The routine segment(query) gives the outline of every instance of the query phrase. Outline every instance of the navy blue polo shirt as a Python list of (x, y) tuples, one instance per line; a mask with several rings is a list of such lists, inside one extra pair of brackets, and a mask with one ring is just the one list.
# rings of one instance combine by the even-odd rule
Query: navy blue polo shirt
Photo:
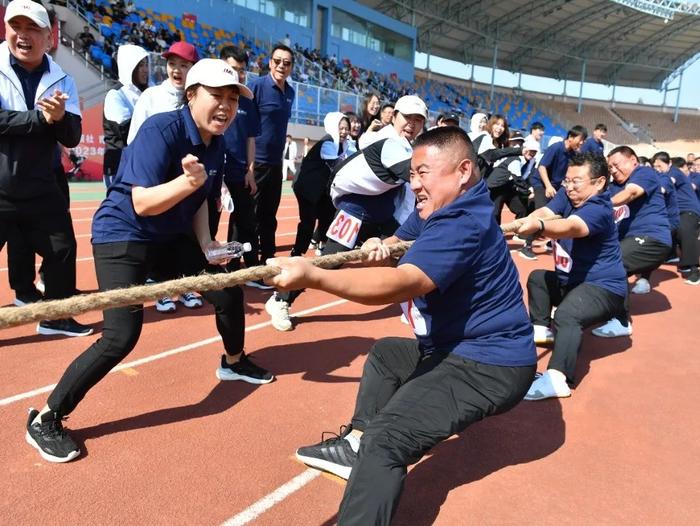
[(226, 158), (224, 179), (227, 184), (240, 183), (244, 182), (248, 164), (247, 153), (247, 142), (250, 137), (257, 137), (260, 133), (260, 121), (257, 108), (253, 101), (241, 95), (236, 117), (224, 135), (226, 147)]
[(660, 181), (660, 187), (664, 198), (670, 227), (672, 231), (676, 230), (680, 224), (679, 210), (677, 200), (675, 187), (668, 174), (666, 173), (657, 173)]
[[(94, 216), (92, 226), (92, 243), (97, 244), (128, 241), (153, 242), (164, 242), (191, 231), (195, 214), (207, 198), (217, 199), (220, 195), (223, 173), (225, 146), (223, 136), (213, 136), (209, 147), (204, 144), (187, 105), (178, 110), (154, 115), (146, 120), (135, 139), (124, 151), (115, 180), (108, 190), (107, 195)], [(133, 186), (152, 187), (171, 181), (183, 173), (181, 161), (188, 154), (194, 154), (204, 166), (209, 176), (204, 185), (168, 210), (156, 216), (142, 217), (135, 213), (131, 194)]]
[(678, 208), (680, 213), (688, 212), (692, 212), (700, 216), (700, 205), (688, 177), (678, 168), (672, 165), (668, 173), (668, 174), (675, 187), (678, 204)]
[(531, 323), (525, 307), (517, 270), (509, 253), (503, 234), (493, 218), (493, 205), (485, 182), (481, 181), (447, 206), (436, 211), (426, 220), (422, 220), (415, 210), (397, 231), (396, 236), (403, 240), (416, 240), (398, 264), (412, 264), (425, 273), (437, 285), (437, 289), (402, 306), (424, 352), (452, 352), (462, 357), (486, 364), (502, 366), (525, 366), (536, 364), (536, 354)]
[[(565, 141), (560, 141), (548, 147), (544, 153), (539, 165), (546, 167), (550, 182), (555, 189), (559, 189), (568, 169), (569, 161), (571, 157), (575, 152), (572, 150), (567, 150), (565, 146)], [(534, 187), (544, 188), (540, 175), (538, 170), (534, 170), (530, 178), (531, 185)]]
[(294, 90), (287, 81), (283, 91), (276, 85), (270, 74), (253, 81), (249, 87), (253, 91), (260, 120), (261, 133), (256, 139), (256, 162), (277, 165), (282, 165), (282, 158), (287, 130), (287, 125), (290, 118), (295, 95)]
[(20, 82), (28, 111), (34, 109), (35, 103), (36, 93), (42, 77), (44, 73), (49, 71), (49, 63), (46, 55), (43, 56), (41, 64), (34, 70), (30, 72), (26, 70), (14, 56), (10, 53), (10, 63)]
[(588, 137), (580, 149), (580, 153), (589, 153), (600, 156), (604, 156), (604, 146), (602, 142), (598, 142), (594, 137)]
[(622, 261), (621, 250), (609, 192), (605, 192), (591, 197), (575, 209), (562, 187), (545, 207), (563, 218), (576, 216), (583, 220), (589, 230), (588, 236), (581, 238), (562, 238), (554, 242), (555, 269), (560, 283), (570, 289), (585, 282), (602, 288), (624, 298), (627, 293), (627, 277)]
[(625, 183), (619, 184), (613, 181), (609, 188), (612, 197), (623, 190), (630, 183), (636, 184), (644, 190), (645, 194), (625, 205), (615, 207), (615, 215), (617, 219), (619, 238), (638, 236), (647, 236), (669, 246), (672, 244), (668, 219), (665, 202), (661, 193), (659, 180), (654, 169), (650, 167), (638, 165), (633, 171)]
[(700, 200), (700, 172), (691, 172), (690, 176), (689, 177), (692, 184), (695, 185), (695, 192), (698, 199)]

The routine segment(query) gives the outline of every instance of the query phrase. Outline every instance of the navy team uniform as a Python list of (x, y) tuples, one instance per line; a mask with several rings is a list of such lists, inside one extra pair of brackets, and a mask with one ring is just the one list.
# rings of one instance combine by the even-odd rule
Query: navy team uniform
[(416, 462), (435, 445), (485, 417), (508, 411), (522, 399), (534, 377), (536, 357), (532, 328), (524, 305), (517, 272), (500, 229), (493, 218), (493, 207), (485, 182), (481, 181), (450, 204), (423, 220), (414, 212), (395, 233), (401, 240), (416, 240), (398, 264), (413, 264), (432, 279), (437, 289), (402, 306), (417, 338), (383, 338), (374, 345), (365, 364), (351, 427), (364, 431), (357, 459), (353, 467), (339, 512), (338, 523), (344, 525), (389, 524), (401, 492), (408, 465)]
[(556, 333), (553, 352), (547, 368), (563, 372), (568, 382), (573, 383), (577, 356), (580, 350), (583, 330), (592, 325), (624, 314), (624, 304), (627, 293), (627, 281), (610, 200), (610, 194), (606, 191), (590, 198), (577, 208), (573, 207), (565, 192), (562, 188), (546, 207), (564, 219), (574, 215), (585, 221), (590, 234), (582, 238), (554, 240), (555, 271), (536, 270), (531, 273), (527, 282), (530, 317), (534, 325), (550, 326), (552, 306), (557, 306), (553, 321), (553, 327)]
[(689, 272), (698, 268), (700, 253), (698, 239), (700, 232), (700, 204), (693, 189), (690, 179), (677, 167), (671, 166), (668, 174), (676, 190), (679, 214), (679, 224), (677, 232), (678, 241), (681, 251), (679, 267), (683, 273)]
[(597, 156), (604, 156), (604, 145), (602, 142), (598, 142), (593, 136), (587, 138), (583, 144), (580, 149), (580, 153), (589, 153), (593, 154)]
[[(154, 115), (144, 123), (136, 140), (125, 149), (117, 174), (93, 220), (92, 241), (98, 285), (101, 291), (143, 284), (151, 270), (156, 269), (167, 278), (195, 275), (203, 271), (216, 272), (221, 268), (208, 265), (199, 245), (192, 235), (192, 223), (195, 213), (207, 199), (219, 197), (222, 182), (225, 146), (223, 136), (213, 136), (209, 147), (203, 143), (188, 107), (184, 106), (181, 110)], [(69, 415), (90, 389), (131, 352), (139, 338), (143, 322), (143, 308), (139, 305), (105, 310), (102, 336), (70, 365), (48, 399), (48, 406), (59, 416)], [(132, 186), (151, 187), (170, 181), (182, 174), (181, 159), (188, 154), (197, 156), (209, 175), (205, 184), (168, 210), (156, 216), (143, 217), (136, 214), (132, 199)], [(202, 295), (215, 306), (217, 328), (222, 337), (226, 353), (234, 355), (243, 351), (244, 335), (244, 315), (243, 296), (239, 286), (217, 291), (206, 292)]]

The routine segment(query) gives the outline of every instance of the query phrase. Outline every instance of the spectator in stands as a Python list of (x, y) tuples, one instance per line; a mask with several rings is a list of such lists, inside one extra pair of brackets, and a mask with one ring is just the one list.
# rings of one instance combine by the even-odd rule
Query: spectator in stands
[(472, 142), (473, 143), (477, 138), (486, 133), (485, 129), (488, 122), (487, 114), (481, 113), (475, 113), (470, 120), (470, 128), (469, 137)]
[(673, 165), (667, 152), (658, 152), (652, 159), (653, 166), (659, 173), (667, 173), (675, 187), (680, 217), (680, 223), (678, 227), (678, 240), (680, 248), (680, 255), (679, 270), (686, 283), (693, 285), (700, 285), (700, 273), (699, 266), (700, 250), (698, 239), (700, 232), (700, 204), (694, 191), (690, 180), (677, 166)]
[[(384, 128), (378, 133), (379, 137), (347, 161), (338, 166), (333, 175), (331, 194), (334, 205), (338, 211), (328, 232), (328, 240), (321, 251), (323, 255), (351, 250), (371, 237), (389, 238), (415, 207), (415, 198), (407, 185), (410, 175), (411, 142), (420, 134), (427, 119), (427, 106), (418, 96), (403, 96), (397, 102), (392, 126)], [(293, 325), (289, 315), (289, 309), (302, 290), (275, 293), (267, 302), (265, 307), (273, 326), (280, 331), (292, 331)]]
[[(554, 343), (554, 347), (546, 372), (534, 380), (524, 400), (539, 400), (572, 395), (568, 383), (574, 384), (577, 355), (581, 349), (583, 329), (624, 313), (624, 305), (627, 294), (627, 281), (609, 194), (606, 190), (608, 183), (608, 171), (605, 159), (597, 154), (574, 154), (562, 185), (563, 189), (544, 207), (530, 215), (517, 231), (521, 235), (545, 235), (555, 240), (555, 271), (536, 270), (530, 273), (527, 284), (530, 317), (533, 324), (535, 342), (539, 344)], [(552, 319), (551, 312), (555, 305), (556, 309), (551, 330)], [(543, 221), (556, 215), (562, 219)]]
[(607, 135), (607, 125), (600, 123), (595, 126), (592, 136), (587, 138), (580, 150), (581, 153), (592, 153), (596, 155), (604, 156), (604, 146), (603, 141)]
[(370, 131), (375, 132), (382, 128), (382, 124), (379, 118), (379, 113), (381, 104), (379, 94), (372, 92), (366, 95), (361, 105), (360, 113), (362, 124), (362, 131), (365, 132)]
[[(7, 5), (4, 17), (6, 41), (0, 44), (0, 167), (0, 250), (4, 245), (12, 228), (31, 244), (31, 251), (42, 256), (45, 276), (45, 299), (60, 299), (74, 295), (76, 288), (76, 242), (67, 201), (57, 182), (54, 165), (59, 144), (72, 149), (79, 143), (82, 129), (77, 89), (73, 80), (45, 52), (50, 46), (52, 34), (49, 13), (42, 5), (28, 0), (14, 0)], [(37, 327), (38, 334), (53, 335), (84, 336), (92, 333), (92, 328), (70, 319), (40, 322)]]
[(207, 48), (207, 52), (210, 57), (215, 57), (217, 53), (217, 46), (216, 41), (212, 40), (208, 44)]
[[(232, 197), (234, 208), (229, 220), (227, 237), (228, 241), (250, 242), (254, 249), (243, 254), (244, 263), (249, 268), (258, 264), (257, 257), (257, 221), (254, 210), (253, 194), (257, 191), (254, 168), (255, 162), (255, 139), (260, 133), (260, 120), (254, 103), (251, 99), (240, 97), (236, 118), (224, 134), (226, 145), (226, 159), (224, 181)], [(242, 49), (232, 46), (224, 46), (220, 52), (220, 56), (238, 75), (239, 83), (246, 84), (249, 55)], [(240, 261), (236, 260), (229, 264), (229, 270), (237, 270)]]
[(269, 258), (273, 257), (276, 251), (275, 236), (277, 225), (276, 215), (281, 197), (283, 169), (283, 153), (287, 132), (287, 127), (291, 114), (295, 96), (295, 91), (287, 81), (292, 71), (294, 63), (294, 54), (290, 48), (282, 44), (276, 44), (271, 51), (269, 63), (270, 72), (251, 83), (251, 88), (255, 96), (254, 100), (260, 117), (261, 135), (256, 138), (256, 158), (255, 173), (257, 192), (254, 197), (259, 239), (259, 261), (264, 262)]
[(293, 180), (296, 176), (296, 162), (298, 155), (298, 150), (297, 145), (290, 134), (287, 134), (283, 152), (283, 159), (282, 178), (285, 182), (288, 178), (288, 172), (291, 171)]
[(362, 133), (362, 123), (359, 116), (353, 112), (346, 112), (345, 114), (348, 119), (350, 123), (350, 130), (348, 140), (352, 142), (352, 144), (356, 150), (359, 149), (359, 138)]
[(118, 89), (113, 89), (106, 93), (103, 110), (103, 124), (105, 147), (103, 162), (104, 185), (109, 188), (118, 169), (123, 149), (126, 147), (132, 122), (134, 108), (143, 92), (148, 86), (148, 52), (141, 47), (131, 44), (126, 44), (119, 47), (117, 54), (117, 59), (119, 78), (122, 86)]
[[(236, 115), (237, 101), (240, 96), (252, 97), (251, 91), (238, 82), (236, 74), (221, 60), (205, 59), (192, 69), (186, 88), (187, 105), (180, 110), (156, 115), (147, 121), (126, 154), (115, 181), (94, 217), (92, 225), (92, 241), (98, 282), (101, 290), (109, 290), (143, 283), (150, 269), (157, 265), (171, 276), (198, 274), (203, 271), (218, 272), (223, 270), (205, 258), (206, 250), (220, 245), (212, 238), (209, 225), (207, 199), (219, 195), (222, 181), (225, 147), (222, 135)], [(80, 454), (79, 447), (62, 427), (61, 420), (73, 411), (90, 389), (131, 352), (138, 342), (143, 323), (143, 309), (135, 306), (105, 309), (103, 335), (68, 367), (41, 411), (31, 410), (27, 424), (28, 442), (39, 451), (43, 458), (51, 462), (68, 462)], [(224, 352), (215, 374), (222, 381), (242, 380), (254, 384), (266, 384), (274, 379), (270, 373), (252, 363), (244, 352), (245, 324), (243, 297), (240, 287), (229, 287), (222, 290), (206, 292), (207, 297), (215, 306), (216, 326), (223, 340)]]
[(380, 120), (383, 126), (381, 127), (388, 126), (392, 123), (394, 112), (394, 104), (390, 102), (382, 104), (380, 112)]
[(540, 121), (534, 121), (530, 126), (530, 131), (529, 136), (539, 143), (541, 143), (543, 137), (545, 133), (545, 127)]
[(436, 123), (438, 127), (453, 126), (459, 126), (460, 122), (460, 116), (456, 113), (452, 112), (448, 112), (440, 115), (439, 122)]
[(349, 140), (350, 124), (349, 119), (341, 112), (331, 112), (324, 117), (324, 127), (326, 134), (315, 144), (304, 158), (293, 186), (299, 209), (299, 220), (295, 242), (290, 256), (303, 256), (312, 241), (315, 227), (320, 236), (312, 246), (321, 250), (326, 238), (326, 233), (335, 214), (335, 210), (329, 193), (331, 172), (336, 164), (351, 155), (356, 151), (353, 143)]
[[(531, 174), (530, 179), (534, 192), (535, 209), (542, 208), (554, 197), (561, 186), (561, 182), (564, 178), (571, 158), (580, 148), (586, 139), (588, 134), (585, 127), (577, 125), (568, 130), (566, 140), (555, 142), (548, 147), (540, 161), (537, 171)], [(525, 246), (519, 251), (519, 255), (526, 259), (535, 260), (536, 256), (531, 248), (535, 237), (531, 236), (527, 238)]]
[(160, 84), (147, 89), (136, 103), (128, 136), (127, 143), (133, 142), (140, 128), (149, 116), (178, 109), (183, 105), (184, 89), (187, 75), (192, 66), (199, 60), (198, 52), (192, 44), (185, 42), (176, 42), (162, 55), (166, 60), (166, 66), (167, 78)]
[[(634, 150), (627, 146), (618, 146), (608, 153), (608, 165), (612, 181), (610, 185), (611, 200), (621, 246), (623, 265), (628, 276), (656, 269), (665, 261), (671, 248), (671, 234), (663, 196), (660, 190), (659, 179), (652, 168), (640, 166)], [(630, 336), (632, 332), (632, 324), (629, 317), (629, 296), (625, 303), (625, 314), (617, 316), (604, 325), (593, 330), (593, 334), (600, 337), (610, 337)]]
[(694, 153), (688, 153), (686, 159), (687, 163), (692, 164), (696, 159), (696, 157)]
[(80, 44), (80, 50), (82, 53), (87, 52), (92, 45), (95, 44), (95, 39), (88, 25), (85, 25), (82, 31), (76, 35), (76, 39)]
[(126, 5), (125, 11), (126, 9), (127, 14), (130, 14), (136, 12), (136, 6), (133, 0), (129, 0)]
[(507, 121), (503, 115), (495, 114), (490, 117), (484, 130), (487, 133), (479, 135), (476, 139), (472, 141), (475, 150), (479, 156), (489, 150), (503, 148), (508, 145), (510, 134)]

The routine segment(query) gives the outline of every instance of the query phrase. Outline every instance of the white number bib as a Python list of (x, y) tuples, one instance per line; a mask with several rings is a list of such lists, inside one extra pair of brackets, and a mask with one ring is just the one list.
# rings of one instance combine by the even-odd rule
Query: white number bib
[(619, 206), (613, 207), (614, 222), (618, 223), (625, 219), (630, 217), (630, 210), (628, 205), (623, 205)]
[(401, 307), (408, 322), (416, 335), (421, 336), (426, 336), (428, 332), (425, 320), (419, 310), (415, 305), (411, 299), (409, 301), (401, 303)]
[(354, 249), (362, 222), (361, 220), (344, 211), (340, 210), (328, 230), (326, 234), (328, 238), (333, 240), (350, 249)]
[(553, 253), (555, 262), (555, 267), (559, 270), (566, 273), (570, 272), (572, 268), (572, 258), (560, 244), (555, 240)]

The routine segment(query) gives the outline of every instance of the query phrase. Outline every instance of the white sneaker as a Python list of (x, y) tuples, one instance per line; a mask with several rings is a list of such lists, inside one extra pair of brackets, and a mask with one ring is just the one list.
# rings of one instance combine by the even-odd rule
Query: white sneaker
[(566, 381), (564, 374), (555, 370), (548, 370), (544, 373), (535, 379), (524, 398), (529, 401), (542, 400), (550, 398), (565, 398), (571, 396), (571, 391)]
[(592, 330), (592, 334), (599, 337), (612, 338), (632, 335), (632, 325), (629, 321), (627, 327), (623, 326), (619, 320), (615, 318), (613, 318), (604, 325)]
[(537, 344), (550, 344), (554, 342), (554, 334), (549, 327), (544, 326), (540, 325), (533, 325), (534, 337), (534, 342)]
[(289, 313), (289, 304), (285, 301), (277, 300), (276, 294), (274, 294), (266, 301), (265, 308), (266, 312), (270, 315), (272, 324), (274, 328), (280, 331), (288, 331), (292, 330), (292, 322)]
[(188, 292), (180, 295), (179, 300), (186, 308), (193, 309), (202, 307), (203, 303), (201, 297), (192, 292)]
[(164, 297), (156, 301), (155, 305), (158, 312), (166, 313), (175, 312), (177, 308), (176, 304), (173, 302), (172, 298), (168, 297)]
[(651, 286), (648, 280), (644, 278), (639, 278), (635, 283), (632, 289), (631, 288), (631, 293), (638, 294), (648, 294), (651, 290)]

